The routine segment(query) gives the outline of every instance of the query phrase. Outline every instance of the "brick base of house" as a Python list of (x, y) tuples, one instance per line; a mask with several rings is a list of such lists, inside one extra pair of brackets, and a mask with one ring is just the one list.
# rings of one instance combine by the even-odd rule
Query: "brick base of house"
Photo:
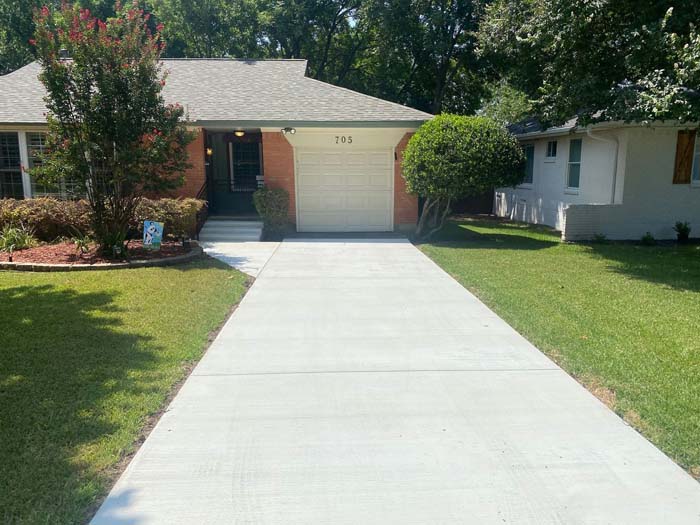
[[(283, 188), (290, 194), (289, 220), (295, 225), (296, 215), (294, 154), (293, 147), (281, 132), (262, 132), (262, 143), (263, 170), (265, 185), (272, 188)], [(418, 201), (416, 197), (406, 193), (406, 185), (401, 170), (403, 152), (412, 134), (406, 133), (395, 149), (396, 154), (394, 164), (394, 221), (395, 229), (405, 231), (415, 228), (418, 217)], [(206, 177), (205, 130), (198, 127), (196, 139), (188, 146), (189, 160), (191, 167), (184, 172), (185, 184), (172, 193), (178, 197), (195, 197), (204, 188)]]

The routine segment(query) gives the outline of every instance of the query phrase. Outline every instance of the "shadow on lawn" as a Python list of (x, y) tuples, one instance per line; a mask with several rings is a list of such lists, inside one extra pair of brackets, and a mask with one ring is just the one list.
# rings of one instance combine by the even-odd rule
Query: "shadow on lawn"
[(700, 246), (679, 246), (675, 245), (647, 246), (638, 245), (631, 243), (611, 243), (609, 244), (588, 244), (592, 253), (596, 256), (606, 260), (610, 271), (618, 273), (634, 279), (642, 280), (683, 291), (700, 292)]
[[(5, 524), (22, 523), (78, 523), (86, 521), (96, 498), (103, 496), (105, 473), (95, 471), (93, 465), (102, 459), (93, 445), (106, 435), (121, 430), (110, 418), (119, 419), (128, 409), (128, 396), (150, 394), (138, 379), (155, 373), (152, 342), (141, 336), (120, 331), (113, 295), (108, 293), (79, 293), (46, 285), (0, 289), (0, 444), (0, 522)], [(80, 464), (73, 459), (79, 454), (90, 459), (90, 464)], [(121, 450), (113, 450), (112, 455), (120, 455)]]
[(442, 229), (434, 235), (430, 242), (437, 245), (459, 248), (477, 248), (519, 250), (535, 250), (551, 248), (560, 244), (559, 233), (549, 228), (505, 221), (497, 218), (464, 218), (449, 220)]

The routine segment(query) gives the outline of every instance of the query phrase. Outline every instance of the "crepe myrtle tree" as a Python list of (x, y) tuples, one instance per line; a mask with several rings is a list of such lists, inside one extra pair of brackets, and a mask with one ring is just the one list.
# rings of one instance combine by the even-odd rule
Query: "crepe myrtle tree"
[(77, 183), (89, 202), (95, 238), (106, 255), (118, 256), (125, 253), (129, 224), (143, 195), (175, 188), (183, 183), (182, 171), (189, 166), (186, 146), (195, 137), (185, 126), (182, 106), (165, 104), (162, 95), (167, 73), (161, 69), (160, 57), (164, 49), (160, 24), (152, 31), (149, 27), (149, 16), (136, 6), (126, 7), (116, 4), (115, 16), (104, 21), (93, 17), (89, 10), (64, 3), (57, 11), (44, 7), (35, 12), (36, 33), (33, 41), (42, 70), (39, 76), (47, 91), (48, 148), (40, 166), (32, 171), (40, 181), (51, 182), (67, 179)]
[(450, 210), (450, 202), (463, 197), (479, 194), (500, 186), (513, 186), (521, 183), (524, 178), (525, 157), (517, 139), (500, 124), (490, 118), (442, 114), (423, 124), (411, 138), (404, 152), (402, 166), (409, 192), (425, 199), (415, 236), (421, 240), (426, 240), (441, 229)]

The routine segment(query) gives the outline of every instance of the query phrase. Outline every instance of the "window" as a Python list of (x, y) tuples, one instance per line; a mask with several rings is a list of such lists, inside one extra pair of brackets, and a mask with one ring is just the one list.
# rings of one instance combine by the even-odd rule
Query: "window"
[(547, 144), (546, 155), (545, 160), (553, 160), (557, 155), (557, 141), (555, 140), (553, 141), (549, 141)]
[(19, 140), (18, 133), (0, 133), (0, 198), (11, 198), (22, 199), (24, 195), (22, 180)]
[(522, 184), (533, 184), (534, 168), (534, 145), (525, 145), (523, 149), (526, 158), (525, 173), (525, 177)]
[[(56, 183), (49, 184), (45, 183), (41, 184), (37, 182), (32, 177), (32, 196), (37, 197), (50, 197), (63, 200), (83, 198), (83, 194), (79, 189), (79, 184), (66, 180), (62, 180)], [(26, 134), (28, 158), (29, 167), (33, 168), (41, 165), (41, 158), (46, 150), (46, 133), (31, 132)]]
[(581, 154), (582, 150), (582, 139), (571, 139), (569, 146), (569, 154), (567, 174), (567, 188), (578, 189), (580, 185)]

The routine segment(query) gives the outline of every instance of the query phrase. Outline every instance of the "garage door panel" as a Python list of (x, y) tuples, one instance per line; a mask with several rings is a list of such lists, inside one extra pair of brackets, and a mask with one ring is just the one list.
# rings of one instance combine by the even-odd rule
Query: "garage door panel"
[(391, 215), (393, 198), (392, 191), (393, 167), (391, 151), (298, 151), (297, 174), (298, 231), (316, 232), (329, 231), (387, 231), (392, 229)]

